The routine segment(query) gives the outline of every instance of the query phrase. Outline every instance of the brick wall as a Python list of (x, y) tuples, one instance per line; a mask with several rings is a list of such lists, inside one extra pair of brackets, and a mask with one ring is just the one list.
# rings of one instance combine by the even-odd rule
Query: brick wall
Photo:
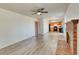
[(74, 39), (73, 37), (73, 51), (74, 49), (73, 53), (76, 54), (77, 54), (77, 28), (78, 20), (74, 20), (73, 23), (74, 24), (73, 27), (74, 28), (73, 35)]
[(77, 42), (77, 53), (79, 56), (79, 23), (78, 21), (77, 28), (77, 39), (78, 37)]
[(67, 42), (70, 48), (71, 53), (73, 54), (73, 23), (72, 22), (68, 22), (67, 24), (66, 22), (66, 31), (67, 33), (66, 37), (68, 42)]
[(67, 36), (67, 40), (69, 40), (68, 45), (69, 43), (70, 49), (70, 50), (72, 53), (73, 54), (77, 54), (77, 26), (78, 20), (75, 20), (71, 21), (67, 23), (66, 24), (66, 31), (69, 33), (66, 33), (70, 36)]

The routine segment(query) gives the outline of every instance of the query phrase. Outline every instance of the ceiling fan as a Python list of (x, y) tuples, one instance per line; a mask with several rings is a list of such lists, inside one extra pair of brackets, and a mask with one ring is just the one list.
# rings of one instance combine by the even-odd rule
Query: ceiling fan
[(42, 15), (42, 13), (48, 13), (48, 11), (45, 11), (45, 8), (39, 8), (41, 9), (32, 10), (32, 12), (35, 12), (31, 15), (37, 14), (38, 15)]

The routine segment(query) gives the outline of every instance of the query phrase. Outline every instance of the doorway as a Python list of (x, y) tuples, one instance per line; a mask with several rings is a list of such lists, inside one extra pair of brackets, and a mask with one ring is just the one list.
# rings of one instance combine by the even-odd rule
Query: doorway
[(50, 31), (50, 23), (49, 25), (49, 33)]
[(39, 22), (35, 21), (35, 36), (38, 36), (38, 23)]
[(57, 26), (54, 26), (54, 31), (57, 31)]

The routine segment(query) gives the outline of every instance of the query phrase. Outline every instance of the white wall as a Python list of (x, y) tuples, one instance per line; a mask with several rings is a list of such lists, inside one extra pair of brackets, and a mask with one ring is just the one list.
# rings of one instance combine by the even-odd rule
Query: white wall
[(64, 22), (64, 31), (65, 41), (66, 39), (66, 24)]
[(39, 29), (38, 34), (43, 34), (43, 19), (39, 19), (39, 27), (38, 31)]
[(43, 19), (43, 34), (47, 33), (48, 31), (49, 33), (49, 26), (48, 19)]
[(46, 19), (40, 19), (39, 22), (40, 27), (39, 25), (40, 29), (39, 27), (39, 34), (44, 34), (48, 32), (49, 32), (49, 27), (48, 20)]
[(45, 33), (49, 32), (49, 26), (48, 19), (44, 19), (43, 22), (43, 33)]
[(71, 4), (70, 4), (66, 12), (65, 16), (66, 22), (67, 22), (77, 17), (79, 20), (79, 3), (77, 4), (78, 3), (73, 3)]
[(9, 11), (2, 9), (0, 9), (0, 48), (2, 48), (17, 42), (28, 38), (34, 36), (35, 36), (35, 26), (34, 21), (36, 21), (36, 19), (26, 16), (19, 14)]

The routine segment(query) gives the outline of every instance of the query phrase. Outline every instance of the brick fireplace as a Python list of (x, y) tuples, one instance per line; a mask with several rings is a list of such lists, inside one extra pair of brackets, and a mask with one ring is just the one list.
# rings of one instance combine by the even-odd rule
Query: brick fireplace
[(70, 50), (74, 56), (75, 55), (77, 54), (77, 26), (78, 20), (76, 19), (74, 20), (73, 20), (69, 22), (66, 23), (66, 32), (67, 30), (66, 34), (67, 38), (67, 42), (70, 48)]

